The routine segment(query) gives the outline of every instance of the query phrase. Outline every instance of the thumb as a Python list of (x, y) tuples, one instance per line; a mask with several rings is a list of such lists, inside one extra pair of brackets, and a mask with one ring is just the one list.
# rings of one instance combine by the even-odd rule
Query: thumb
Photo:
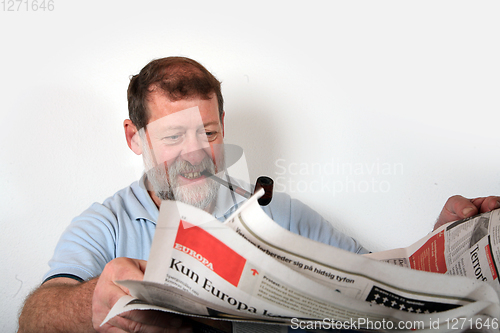
[(442, 225), (450, 222), (470, 217), (478, 213), (478, 208), (468, 199), (462, 196), (456, 195), (448, 199), (440, 214), (438, 219), (435, 224), (434, 229), (438, 228)]

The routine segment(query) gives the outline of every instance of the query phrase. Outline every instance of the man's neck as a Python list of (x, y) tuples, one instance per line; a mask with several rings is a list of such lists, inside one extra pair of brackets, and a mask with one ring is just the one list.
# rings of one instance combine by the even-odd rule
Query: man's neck
[(158, 209), (159, 209), (159, 208), (161, 204), (161, 198), (160, 200), (158, 196), (155, 196), (157, 195), (153, 192), (155, 191), (148, 190), (148, 193), (151, 198), (155, 204)]

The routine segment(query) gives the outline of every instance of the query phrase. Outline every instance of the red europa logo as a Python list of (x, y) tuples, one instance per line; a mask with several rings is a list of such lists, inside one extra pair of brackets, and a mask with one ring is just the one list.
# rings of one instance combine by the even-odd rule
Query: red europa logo
[(188, 254), (212, 270), (214, 270), (214, 267), (211, 262), (200, 254), (186, 246), (182, 245), (178, 243), (175, 243), (174, 249), (175, 249)]
[(178, 250), (187, 254), (191, 256), (199, 261), (204, 265), (210, 269), (213, 270), (213, 264), (207, 259), (200, 254), (193, 250), (185, 246), (178, 243), (175, 243), (174, 249)]

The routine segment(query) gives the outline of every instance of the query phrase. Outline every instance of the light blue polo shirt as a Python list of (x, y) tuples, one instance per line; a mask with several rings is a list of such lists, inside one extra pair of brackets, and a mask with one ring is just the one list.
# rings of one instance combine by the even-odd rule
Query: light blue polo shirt
[[(72, 221), (62, 235), (57, 245), (53, 257), (49, 262), (50, 270), (44, 275), (44, 281), (57, 276), (65, 276), (77, 279), (88, 280), (100, 275), (106, 264), (115, 258), (124, 257), (147, 260), (154, 234), (159, 211), (145, 188), (145, 175), (139, 180), (121, 190), (101, 204), (95, 203)], [(273, 220), (283, 227), (299, 235), (356, 253), (369, 253), (358, 242), (335, 229), (332, 225), (313, 210), (298, 200), (292, 199), (286, 193), (274, 193), (271, 203), (262, 208)], [(226, 188), (221, 186), (217, 199), (213, 215), (222, 222), (238, 207), (236, 206), (246, 198), (234, 194)]]

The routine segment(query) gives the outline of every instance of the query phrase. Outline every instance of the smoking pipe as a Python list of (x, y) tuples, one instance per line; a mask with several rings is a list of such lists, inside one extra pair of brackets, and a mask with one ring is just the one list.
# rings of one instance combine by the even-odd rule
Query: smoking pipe
[[(254, 189), (254, 193), (258, 191), (261, 188), (263, 188), (265, 192), (262, 197), (258, 198), (258, 203), (262, 206), (266, 206), (271, 202), (273, 195), (273, 189), (274, 181), (269, 177), (265, 176), (261, 176), (257, 178), (256, 183)], [(246, 198), (250, 198), (252, 194), (244, 189), (234, 184), (228, 182), (213, 174), (206, 170), (205, 170), (200, 173), (207, 177), (209, 177), (216, 181), (220, 184), (226, 187), (230, 190)]]

